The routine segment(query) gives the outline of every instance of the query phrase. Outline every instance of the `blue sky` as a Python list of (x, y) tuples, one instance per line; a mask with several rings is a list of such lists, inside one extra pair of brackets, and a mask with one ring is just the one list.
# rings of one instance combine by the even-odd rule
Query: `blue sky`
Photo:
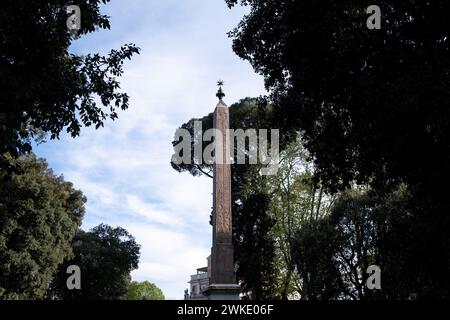
[(84, 192), (88, 199), (82, 229), (89, 229), (101, 223), (123, 227), (133, 234), (142, 247), (139, 269), (132, 272), (133, 280), (148, 280), (155, 283), (161, 288), (168, 299), (182, 299), (190, 275), (199, 267), (205, 266), (211, 245), (211, 227), (208, 222), (212, 204), (212, 180), (206, 177), (196, 178), (186, 173), (176, 173), (169, 164), (172, 153), (171, 141), (176, 128), (193, 117), (200, 117), (212, 111), (216, 104), (216, 80), (225, 79), (226, 101), (229, 105), (247, 96), (258, 96), (265, 93), (262, 78), (254, 73), (250, 65), (236, 57), (231, 48), (231, 41), (226, 35), (240, 20), (245, 13), (245, 8), (228, 9), (224, 0), (114, 0), (102, 10), (111, 17), (111, 30), (97, 32), (74, 42), (72, 51), (78, 53), (96, 52), (105, 53), (126, 43), (136, 43), (143, 51), (125, 64), (125, 73), (121, 81), (122, 90), (131, 96), (130, 109), (119, 113), (119, 119), (114, 122), (107, 122), (101, 130), (85, 129), (76, 140), (64, 135), (57, 141), (50, 141), (35, 148), (36, 155), (46, 158), (52, 168)]

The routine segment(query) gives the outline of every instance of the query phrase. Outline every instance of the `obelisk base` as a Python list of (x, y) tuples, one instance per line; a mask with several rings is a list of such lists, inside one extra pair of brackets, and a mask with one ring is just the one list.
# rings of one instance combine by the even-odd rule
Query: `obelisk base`
[(207, 297), (208, 300), (240, 300), (240, 294), (242, 290), (240, 286), (236, 284), (211, 284), (204, 292), (204, 293)]
[(230, 238), (228, 242), (220, 242), (214, 241), (214, 245), (211, 249), (211, 270), (210, 283), (227, 284), (237, 284), (235, 276), (234, 267), (233, 246)]

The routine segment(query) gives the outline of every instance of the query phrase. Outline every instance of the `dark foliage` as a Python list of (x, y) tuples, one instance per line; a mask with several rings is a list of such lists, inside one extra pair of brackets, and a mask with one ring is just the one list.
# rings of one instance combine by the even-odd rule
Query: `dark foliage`
[[(53, 291), (53, 296), (60, 299), (95, 300), (112, 300), (123, 299), (128, 291), (131, 280), (130, 272), (138, 267), (140, 252), (140, 247), (135, 241), (134, 237), (129, 234), (125, 229), (119, 227), (113, 228), (107, 225), (102, 224), (92, 229), (90, 232), (79, 231), (74, 239), (72, 243), (74, 257), (62, 264), (52, 287)], [(69, 275), (66, 272), (68, 266), (77, 265), (81, 270), (81, 290), (67, 290), (66, 281)]]
[(68, 49), (73, 40), (73, 35), (68, 32), (66, 22), (69, 16), (65, 8), (70, 4), (80, 6), (82, 16), (80, 36), (93, 32), (98, 28), (109, 29), (109, 17), (100, 13), (100, 3), (106, 4), (110, 0), (79, 0), (73, 1), (55, 0), (49, 1), (3, 0), (0, 15), (0, 154), (7, 152), (17, 155), (31, 150), (31, 139), (40, 139), (48, 135), (53, 139), (58, 137), (64, 129), (74, 137), (78, 135), (82, 126), (102, 127), (106, 118), (117, 119), (117, 109), (128, 109), (128, 95), (119, 91), (120, 85), (116, 78), (123, 74), (123, 62), (139, 51), (133, 44), (128, 44), (117, 50), (112, 50), (106, 57), (99, 54), (90, 54), (83, 56), (69, 54)]
[(382, 17), (381, 30), (368, 30), (366, 8), (373, 3), (369, 1), (238, 0), (226, 0), (230, 8), (238, 3), (250, 6), (250, 12), (230, 34), (236, 54), (249, 61), (257, 72), (264, 76), (274, 110), (272, 124), (281, 129), (281, 134), (290, 137), (292, 132), (302, 131), (306, 146), (316, 166), (317, 177), (329, 191), (344, 190), (355, 183), (369, 185), (381, 195), (388, 194), (401, 183), (405, 183), (411, 195), (408, 201), (408, 214), (396, 224), (395, 233), (389, 234), (396, 240), (384, 244), (385, 249), (400, 252), (391, 256), (391, 267), (398, 263), (398, 278), (394, 282), (406, 290), (399, 289), (398, 296), (448, 298), (450, 257), (449, 253), (450, 239), (448, 235), (450, 200), (445, 186), (450, 178), (450, 23), (448, 17), (450, 2), (442, 0), (377, 1)]

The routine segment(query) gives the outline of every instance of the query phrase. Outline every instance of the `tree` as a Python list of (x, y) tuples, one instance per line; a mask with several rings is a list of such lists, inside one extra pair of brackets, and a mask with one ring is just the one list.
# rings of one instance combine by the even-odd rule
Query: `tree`
[(125, 300), (164, 300), (164, 295), (162, 291), (154, 284), (147, 281), (142, 282), (132, 281), (130, 285), (127, 293), (125, 296)]
[(260, 166), (244, 165), (236, 165), (232, 171), (236, 176), (239, 175), (242, 181), (246, 181), (241, 185), (236, 185), (232, 193), (233, 205), (232, 203), (233, 221), (233, 236), (234, 252), (237, 278), (240, 282), (246, 297), (253, 300), (267, 300), (276, 298), (276, 283), (277, 271), (275, 268), (275, 243), (270, 233), (275, 221), (269, 214), (270, 197), (264, 191), (265, 183), (263, 182), (264, 178), (258, 174)]
[[(450, 2), (443, 0), (430, 2), (423, 0), (395, 2), (384, 0), (376, 2), (381, 9), (382, 25), (380, 30), (369, 30), (366, 26), (368, 1), (239, 0), (225, 0), (230, 7), (239, 3), (250, 6), (250, 11), (230, 34), (236, 54), (251, 63), (256, 72), (264, 76), (266, 88), (271, 92), (268, 99), (272, 106), (272, 125), (291, 138), (293, 132), (302, 131), (306, 147), (314, 161), (318, 180), (332, 193), (358, 185), (368, 184), (377, 192), (388, 194), (404, 183), (410, 194), (408, 208), (415, 225), (408, 224), (395, 230), (400, 234), (407, 234), (409, 228), (422, 237), (422, 243), (414, 236), (414, 243), (421, 244), (408, 258), (410, 271), (414, 269), (423, 286), (419, 297), (448, 297), (450, 261), (450, 235), (447, 231), (450, 225), (450, 199), (445, 187), (450, 179), (450, 167), (448, 163), (450, 156), (450, 109), (448, 105), (450, 98), (450, 23), (447, 16), (450, 9)], [(417, 288), (417, 278), (405, 277), (406, 285)], [(418, 252), (427, 258), (420, 260)]]
[[(114, 228), (104, 224), (102, 224), (87, 232), (80, 230), (73, 240), (72, 245), (74, 254), (73, 258), (64, 262), (61, 266), (52, 287), (53, 292), (53, 296), (62, 299), (99, 300), (112, 300), (123, 299), (128, 290), (131, 281), (130, 272), (138, 267), (140, 251), (140, 247), (135, 241), (134, 237), (129, 234), (125, 229), (118, 227)], [(68, 275), (66, 272), (69, 265), (75, 265), (79, 267), (81, 271), (81, 290), (69, 290), (66, 285)]]
[(225, 0), (230, 7), (239, 3), (250, 6), (251, 10), (230, 34), (233, 39), (233, 48), (237, 55), (249, 61), (257, 72), (263, 75), (275, 111), (273, 123), (284, 132), (303, 130), (307, 148), (316, 162), (317, 172), (324, 184), (333, 191), (350, 187), (353, 181), (363, 184), (367, 182), (378, 188), (394, 187), (400, 182), (407, 182), (409, 187), (435, 197), (435, 202), (444, 201), (447, 197), (438, 186), (446, 183), (450, 176), (449, 157), (450, 109), (446, 107), (450, 98), (450, 54), (449, 20), (450, 2), (443, 0), (430, 2), (426, 0), (395, 2), (384, 0), (376, 2), (382, 13), (382, 30), (369, 30), (366, 26), (368, 1), (326, 1)]
[(79, 0), (71, 2), (63, 0), (46, 1), (4, 0), (0, 17), (0, 155), (9, 152), (14, 156), (31, 150), (30, 140), (48, 135), (52, 139), (57, 138), (64, 129), (74, 137), (78, 135), (82, 126), (102, 127), (106, 118), (117, 119), (117, 109), (127, 110), (129, 97), (126, 93), (119, 92), (120, 85), (116, 78), (123, 74), (123, 61), (139, 51), (133, 44), (124, 45), (118, 50), (112, 50), (106, 57), (99, 54), (75, 55), (68, 52), (74, 37), (67, 29), (66, 23), (69, 17), (66, 11), (69, 4), (78, 5), (82, 13), (80, 36), (93, 32), (98, 28), (110, 29), (109, 17), (100, 13), (100, 3), (106, 3), (110, 0)]
[[(431, 280), (427, 258), (433, 256), (434, 252), (427, 242), (417, 215), (412, 212), (411, 196), (404, 185), (390, 194), (382, 194), (370, 189), (354, 189), (341, 193), (333, 206), (329, 215), (311, 223), (304, 224), (297, 232), (292, 247), (292, 252), (302, 284), (302, 299), (395, 299), (448, 298), (447, 276), (448, 266), (442, 265), (443, 270), (437, 271), (433, 276), (441, 276), (444, 284), (435, 283)], [(382, 283), (381, 290), (368, 290), (365, 284), (368, 277), (367, 268), (371, 265), (380, 266)]]
[(387, 199), (377, 197), (376, 195), (356, 190), (350, 190), (340, 196), (333, 209), (329, 221), (335, 233), (335, 241), (339, 244), (336, 248), (333, 258), (334, 264), (338, 266), (340, 277), (341, 288), (343, 289), (342, 296), (353, 299), (364, 299), (372, 293), (366, 287), (366, 281), (368, 276), (366, 272), (369, 265), (379, 265), (383, 271), (384, 267), (381, 263), (380, 250), (382, 246), (381, 242), (386, 235), (388, 221), (386, 220), (388, 212), (386, 205), (389, 206)]
[(341, 275), (339, 271), (339, 267), (334, 262), (333, 258), (338, 249), (337, 235), (333, 227), (329, 222), (329, 217), (323, 217), (318, 220), (305, 221), (295, 234), (292, 240), (291, 247), (291, 252), (292, 260), (296, 267), (298, 279), (298, 291), (302, 300), (330, 300), (348, 298), (345, 294), (346, 290), (341, 281)]
[(5, 160), (11, 165), (20, 168), (21, 173), (12, 174), (11, 179), (4, 179), (5, 172), (0, 170), (0, 299), (40, 299), (46, 296), (47, 289), (58, 267), (66, 258), (72, 254), (71, 241), (81, 223), (85, 211), (84, 204), (87, 200), (80, 191), (74, 189), (72, 183), (65, 181), (63, 177), (55, 175), (44, 160), (31, 155), (15, 159), (10, 156), (5, 156)]
[(277, 285), (280, 299), (286, 299), (293, 298), (305, 291), (304, 287), (299, 281), (292, 255), (292, 245), (296, 231), (305, 225), (321, 219), (329, 213), (335, 197), (325, 193), (323, 186), (315, 181), (315, 170), (299, 134), (298, 139), (286, 146), (285, 150), (281, 153), (278, 173), (267, 178), (268, 195), (270, 199), (270, 216), (274, 221), (274, 225), (271, 229), (270, 234), (275, 243), (276, 253), (276, 270), (278, 270)]

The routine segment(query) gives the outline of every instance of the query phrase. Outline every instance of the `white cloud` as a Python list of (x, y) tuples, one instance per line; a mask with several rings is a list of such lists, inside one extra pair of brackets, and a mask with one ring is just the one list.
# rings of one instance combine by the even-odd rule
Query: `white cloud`
[(156, 208), (158, 207), (151, 203), (146, 203), (139, 198), (138, 196), (134, 195), (126, 195), (128, 208), (132, 211), (144, 217), (151, 222), (153, 222), (161, 224), (175, 228), (183, 224), (183, 221), (178, 219), (170, 214), (166, 211)]
[(196, 268), (201, 267), (206, 265), (206, 258), (209, 254), (209, 248), (199, 245), (197, 237), (193, 234), (179, 233), (158, 228), (152, 226), (136, 225), (129, 225), (127, 229), (135, 236), (138, 243), (145, 243), (141, 250), (141, 262), (138, 270), (132, 272), (133, 279), (139, 281), (148, 280), (156, 283), (162, 287), (167, 299), (178, 299), (182, 298), (184, 288), (188, 287), (187, 283), (190, 274), (195, 272)]

